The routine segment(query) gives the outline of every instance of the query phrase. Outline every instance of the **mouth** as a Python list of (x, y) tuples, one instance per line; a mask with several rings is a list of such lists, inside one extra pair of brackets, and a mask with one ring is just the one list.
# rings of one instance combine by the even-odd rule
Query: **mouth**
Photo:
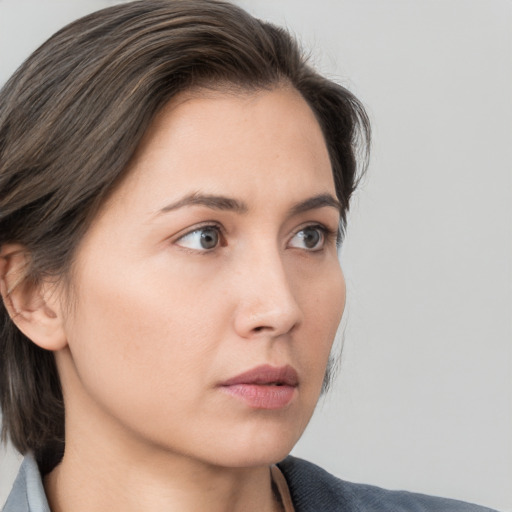
[(250, 407), (256, 409), (266, 409), (270, 410), (281, 409), (287, 406), (292, 400), (296, 394), (299, 383), (298, 375), (294, 368), (288, 365), (281, 367), (273, 367), (269, 365), (259, 366), (225, 381), (220, 384), (220, 389), (236, 399), (240, 400)]

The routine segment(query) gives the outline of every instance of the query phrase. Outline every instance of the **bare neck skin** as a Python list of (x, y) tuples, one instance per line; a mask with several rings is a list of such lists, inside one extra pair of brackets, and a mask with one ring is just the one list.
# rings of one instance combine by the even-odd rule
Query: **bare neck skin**
[(98, 512), (115, 510), (134, 511), (148, 511), (177, 510), (185, 512), (203, 510), (216, 511), (243, 512), (261, 511), (276, 512), (281, 510), (280, 504), (273, 495), (270, 482), (270, 474), (268, 468), (262, 468), (258, 471), (254, 470), (225, 471), (203, 468), (194, 468), (189, 464), (176, 464), (165, 466), (149, 458), (145, 464), (126, 466), (118, 463), (114, 466), (110, 460), (104, 460), (105, 467), (97, 467), (80, 457), (81, 468), (70, 457), (45, 478), (45, 487), (52, 512), (75, 511), (73, 512), (90, 511)]
[(73, 512), (123, 510), (128, 512), (144, 510), (148, 512), (165, 510), (194, 511), (200, 510), (239, 512), (261, 511), (276, 512), (281, 510), (279, 503), (273, 495), (271, 487), (270, 474), (268, 468), (253, 470), (224, 471), (177, 463), (165, 465), (148, 458), (145, 464), (130, 465), (112, 464), (111, 459), (102, 461), (105, 467), (95, 467), (91, 460), (85, 461), (83, 456), (80, 457), (81, 466), (74, 462), (71, 455), (45, 478), (45, 487), (52, 512), (75, 511)]

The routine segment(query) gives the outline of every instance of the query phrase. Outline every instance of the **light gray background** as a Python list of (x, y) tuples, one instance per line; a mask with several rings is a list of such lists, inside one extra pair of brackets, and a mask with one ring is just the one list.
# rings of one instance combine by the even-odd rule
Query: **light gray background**
[[(259, 16), (287, 26), (309, 47), (319, 68), (347, 85), (366, 103), (374, 126), (374, 147), (370, 171), (354, 201), (347, 240), (341, 253), (348, 286), (348, 304), (345, 316), (346, 336), (341, 373), (334, 390), (320, 404), (315, 417), (293, 453), (312, 460), (344, 479), (453, 497), (512, 512), (512, 270), (512, 148), (512, 1), (506, 0), (240, 0), (240, 4)], [(95, 0), (0, 0), (0, 83), (4, 82), (29, 52), (63, 24), (83, 14), (116, 2)], [(4, 501), (20, 460), (11, 450), (0, 455), (0, 504)]]

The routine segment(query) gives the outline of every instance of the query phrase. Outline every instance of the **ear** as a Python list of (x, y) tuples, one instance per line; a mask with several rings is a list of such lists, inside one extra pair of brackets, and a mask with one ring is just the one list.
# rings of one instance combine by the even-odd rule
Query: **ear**
[(29, 252), (21, 244), (6, 244), (1, 247), (0, 254), (0, 291), (7, 311), (11, 319), (22, 333), (43, 349), (54, 351), (62, 349), (68, 344), (63, 327), (61, 307), (56, 287), (48, 282), (33, 283), (27, 277), (30, 261)]

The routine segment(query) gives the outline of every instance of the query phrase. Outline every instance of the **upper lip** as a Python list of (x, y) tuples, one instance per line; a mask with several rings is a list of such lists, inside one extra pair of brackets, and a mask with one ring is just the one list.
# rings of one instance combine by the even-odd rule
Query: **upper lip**
[(242, 384), (264, 385), (275, 384), (294, 386), (298, 386), (298, 375), (295, 369), (289, 365), (278, 367), (274, 367), (270, 365), (261, 365), (240, 374), (221, 383), (221, 386), (230, 386)]

